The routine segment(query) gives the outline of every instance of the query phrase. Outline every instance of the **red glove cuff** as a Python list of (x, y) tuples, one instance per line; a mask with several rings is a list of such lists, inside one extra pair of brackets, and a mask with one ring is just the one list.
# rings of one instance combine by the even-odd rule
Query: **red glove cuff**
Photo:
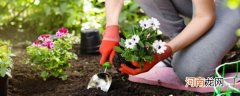
[(158, 61), (161, 61), (173, 55), (173, 52), (171, 47), (167, 45), (165, 45), (166, 47), (166, 49), (163, 54), (157, 54), (157, 56), (156, 55), (155, 54), (155, 59), (157, 57), (158, 59)]
[(106, 26), (106, 28), (103, 36), (103, 40), (106, 40), (119, 42), (120, 41), (119, 30), (119, 26), (117, 25), (109, 25), (111, 26)]

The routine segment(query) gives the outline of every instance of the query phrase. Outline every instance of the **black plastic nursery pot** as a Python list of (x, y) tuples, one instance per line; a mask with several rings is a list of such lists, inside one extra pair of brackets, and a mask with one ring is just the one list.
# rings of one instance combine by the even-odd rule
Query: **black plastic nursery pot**
[(7, 96), (8, 82), (8, 77), (6, 76), (4, 77), (0, 77), (0, 96)]
[(97, 30), (91, 29), (87, 29), (89, 30), (83, 30), (81, 33), (81, 37), (80, 52), (82, 54), (98, 54), (99, 52), (100, 40), (99, 31)]
[(134, 66), (129, 62), (124, 59), (120, 54), (121, 53), (116, 53), (113, 59), (113, 64), (115, 68), (118, 72), (120, 72), (119, 69), (121, 65), (121, 64), (125, 64), (129, 67), (134, 69), (137, 67)]
[[(119, 69), (121, 65), (122, 64), (126, 64), (128, 67), (133, 68), (137, 68), (131, 64), (131, 62), (126, 61), (124, 57), (122, 57), (120, 53), (116, 53), (113, 59), (113, 64), (115, 68), (117, 71), (118, 72), (120, 73)], [(120, 36), (121, 38), (126, 39), (123, 34), (120, 34)]]

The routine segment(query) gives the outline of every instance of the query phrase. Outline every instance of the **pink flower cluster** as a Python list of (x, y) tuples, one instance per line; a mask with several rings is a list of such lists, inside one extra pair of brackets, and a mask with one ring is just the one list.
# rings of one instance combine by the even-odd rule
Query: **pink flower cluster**
[(44, 35), (40, 35), (38, 38), (38, 40), (43, 41), (51, 41), (52, 39), (51, 40), (52, 36), (48, 34), (43, 34)]
[(67, 29), (63, 27), (61, 28), (57, 31), (55, 35), (57, 35), (55, 36), (59, 38), (67, 36), (68, 32), (68, 29)]
[(44, 35), (40, 35), (38, 38), (38, 40), (37, 40), (31, 45), (41, 47), (46, 47), (50, 49), (53, 49), (54, 47), (54, 43), (52, 39), (52, 36), (48, 34), (42, 34)]
[[(54, 42), (52, 36), (53, 35), (47, 34), (42, 34), (44, 35), (40, 35), (36, 41), (32, 44), (32, 46), (45, 47), (47, 47), (49, 49), (54, 49)], [(67, 29), (63, 27), (61, 28), (56, 32), (55, 36), (58, 38), (64, 37), (67, 36), (68, 32), (68, 29)]]

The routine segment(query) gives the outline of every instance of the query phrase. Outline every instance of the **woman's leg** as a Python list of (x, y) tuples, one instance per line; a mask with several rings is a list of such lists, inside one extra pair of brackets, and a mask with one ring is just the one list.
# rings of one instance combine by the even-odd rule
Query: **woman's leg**
[(214, 73), (215, 68), (220, 64), (222, 59), (227, 52), (234, 46), (235, 42), (237, 39), (235, 34), (236, 30), (240, 27), (240, 14), (239, 9), (235, 10), (231, 10), (227, 8), (224, 4), (223, 0), (215, 0), (217, 1), (216, 6), (216, 14), (217, 16), (215, 24), (212, 28), (212, 29), (197, 41), (195, 43), (175, 54), (173, 58), (172, 63), (175, 73), (179, 76), (182, 81), (185, 81), (186, 76), (187, 77), (196, 77), (201, 76), (203, 77), (212, 76)]
[(158, 19), (161, 24), (160, 27), (160, 29), (165, 35), (170, 37), (171, 38), (175, 37), (185, 26), (184, 21), (182, 17), (180, 17), (171, 0), (136, 0), (141, 7), (148, 16), (153, 17)]

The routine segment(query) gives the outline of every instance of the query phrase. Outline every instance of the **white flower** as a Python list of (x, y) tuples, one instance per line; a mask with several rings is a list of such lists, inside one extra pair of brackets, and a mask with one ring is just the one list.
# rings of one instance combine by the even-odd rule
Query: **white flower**
[(126, 39), (125, 44), (126, 48), (133, 49), (136, 44), (137, 43), (133, 43), (135, 42), (131, 39)]
[(137, 35), (133, 35), (131, 39), (132, 39), (134, 43), (138, 43), (140, 40), (139, 36)]
[(140, 20), (139, 22), (140, 26), (144, 29), (150, 28), (151, 26), (149, 20), (143, 19), (145, 20)]
[(99, 29), (101, 26), (102, 25), (96, 22), (84, 22), (86, 23), (82, 23), (82, 29), (81, 30), (91, 29), (91, 28), (95, 29)]
[(131, 4), (132, 1), (130, 0), (124, 0), (124, 6), (126, 6), (130, 4)]
[(149, 23), (152, 29), (155, 30), (159, 29), (160, 24), (158, 20), (157, 19), (152, 17), (152, 18), (148, 20)]
[(35, 0), (34, 3), (34, 5), (39, 5), (40, 1), (41, 0)]
[(157, 31), (157, 35), (161, 35), (162, 33), (162, 31), (158, 30)]
[(90, 12), (93, 8), (93, 6), (91, 2), (92, 1), (84, 0), (83, 7), (83, 11), (86, 12)]
[(162, 40), (155, 40), (152, 46), (153, 46), (153, 47), (156, 51), (159, 55), (160, 54), (164, 53), (164, 51), (168, 48), (164, 45), (166, 45), (166, 43), (161, 41)]

